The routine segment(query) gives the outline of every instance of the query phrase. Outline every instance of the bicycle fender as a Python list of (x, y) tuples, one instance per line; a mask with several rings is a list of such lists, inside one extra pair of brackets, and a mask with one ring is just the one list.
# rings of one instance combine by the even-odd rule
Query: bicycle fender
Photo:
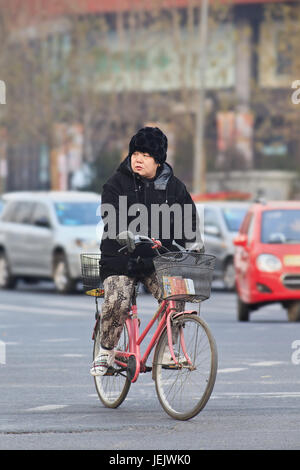
[[(195, 310), (184, 310), (186, 311), (177, 312), (176, 314), (172, 315), (172, 320), (176, 319), (178, 317), (188, 314), (198, 315), (198, 312)], [(158, 338), (156, 343), (156, 347), (163, 333), (167, 330), (167, 325), (164, 325), (166, 326), (162, 329), (161, 333)], [(152, 369), (152, 378), (154, 381), (154, 374), (155, 368), (156, 366), (154, 365)], [(153, 362), (157, 361), (156, 360), (156, 349), (155, 347), (155, 350), (153, 358)]]
[(172, 316), (172, 320), (173, 319), (181, 315), (188, 314), (193, 314), (198, 315), (198, 312), (195, 310), (184, 310), (186, 311), (179, 312)]

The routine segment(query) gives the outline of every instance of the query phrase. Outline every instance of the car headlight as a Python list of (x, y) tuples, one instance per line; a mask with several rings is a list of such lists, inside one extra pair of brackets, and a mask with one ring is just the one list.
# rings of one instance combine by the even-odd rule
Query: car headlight
[(260, 271), (267, 272), (273, 272), (280, 271), (282, 267), (282, 264), (279, 258), (274, 255), (268, 254), (262, 254), (257, 257), (256, 262), (257, 267)]

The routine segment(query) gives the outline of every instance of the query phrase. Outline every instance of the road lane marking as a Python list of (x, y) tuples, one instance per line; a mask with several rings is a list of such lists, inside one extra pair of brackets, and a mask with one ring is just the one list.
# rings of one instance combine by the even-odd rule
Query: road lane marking
[(45, 405), (32, 408), (27, 409), (26, 411), (30, 412), (33, 411), (52, 411), (57, 409), (61, 409), (66, 407), (70, 405), (56, 405), (52, 404), (54, 405)]
[(46, 339), (40, 340), (40, 342), (55, 343), (59, 342), (74, 341), (79, 341), (79, 338), (55, 338), (53, 339)]
[(60, 310), (56, 308), (51, 309), (53, 308), (37, 307), (31, 306), (25, 307), (27, 306), (14, 305), (0, 304), (0, 309), (4, 310), (3, 311), (3, 312), (7, 311), (20, 312), (25, 312), (28, 314), (32, 313), (35, 314), (49, 314), (65, 316), (71, 316), (71, 317), (87, 315), (88, 313), (89, 312), (82, 310), (84, 309), (78, 309), (80, 310), (76, 312), (75, 308), (71, 310)]
[[(248, 366), (261, 367), (269, 367), (277, 365), (287, 364), (287, 362), (281, 361), (258, 361), (260, 362), (248, 363), (247, 364)], [(250, 367), (239, 367), (235, 368), (228, 368), (218, 369), (218, 373), (230, 373), (237, 372), (250, 369), (248, 368)]]
[(270, 398), (300, 398), (300, 392), (217, 392), (212, 394), (211, 398), (221, 398), (225, 397), (232, 398), (263, 397)]
[(261, 362), (249, 363), (250, 366), (256, 366), (260, 367), (267, 366), (280, 365), (286, 363), (283, 361), (259, 361)]
[(22, 344), (20, 342), (12, 341), (5, 341), (5, 344), (8, 345), (17, 345)]
[(69, 353), (60, 355), (62, 357), (71, 357), (71, 358), (75, 357), (79, 358), (80, 357), (84, 357), (87, 355), (81, 354), (72, 353)]
[[(47, 300), (43, 299), (40, 300), (39, 305), (44, 304), (42, 305), (53, 307), (62, 307), (73, 308), (73, 304), (74, 300), (73, 297), (71, 303), (70, 300), (67, 296), (66, 298), (62, 299), (63, 300), (45, 299)], [(90, 299), (86, 298), (82, 299), (76, 298), (75, 304), (76, 303), (76, 308), (86, 308), (86, 309), (90, 308)]]

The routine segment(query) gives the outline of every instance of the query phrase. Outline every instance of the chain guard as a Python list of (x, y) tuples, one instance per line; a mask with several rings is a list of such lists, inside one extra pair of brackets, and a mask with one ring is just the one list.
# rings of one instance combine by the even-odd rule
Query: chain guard
[(136, 357), (133, 355), (131, 355), (128, 360), (127, 373), (127, 377), (131, 382), (134, 377), (136, 372)]

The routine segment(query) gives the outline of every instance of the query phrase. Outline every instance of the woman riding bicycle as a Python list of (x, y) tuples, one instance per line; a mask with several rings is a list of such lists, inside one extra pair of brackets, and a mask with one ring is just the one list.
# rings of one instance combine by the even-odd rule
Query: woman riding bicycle
[[(160, 302), (161, 293), (153, 265), (154, 250), (148, 245), (142, 243), (132, 254), (121, 252), (116, 236), (120, 231), (129, 229), (136, 234), (158, 238), (164, 247), (172, 251), (177, 251), (173, 242), (183, 247), (193, 244), (193, 249), (203, 252), (204, 248), (200, 233), (197, 211), (194, 203), (184, 184), (174, 176), (171, 166), (166, 162), (168, 142), (167, 138), (159, 128), (144, 127), (133, 136), (129, 144), (129, 154), (103, 188), (101, 206), (102, 215), (105, 225), (101, 245), (101, 278), (104, 288), (104, 299), (101, 315), (101, 323), (100, 352), (94, 361), (90, 373), (95, 376), (104, 375), (114, 360), (114, 349), (118, 342), (129, 310), (133, 291), (137, 281), (142, 282), (150, 293)], [(110, 207), (114, 209), (114, 219), (104, 217)], [(177, 302), (178, 311), (183, 310), (183, 302)], [(124, 210), (124, 201), (128, 210)]]

